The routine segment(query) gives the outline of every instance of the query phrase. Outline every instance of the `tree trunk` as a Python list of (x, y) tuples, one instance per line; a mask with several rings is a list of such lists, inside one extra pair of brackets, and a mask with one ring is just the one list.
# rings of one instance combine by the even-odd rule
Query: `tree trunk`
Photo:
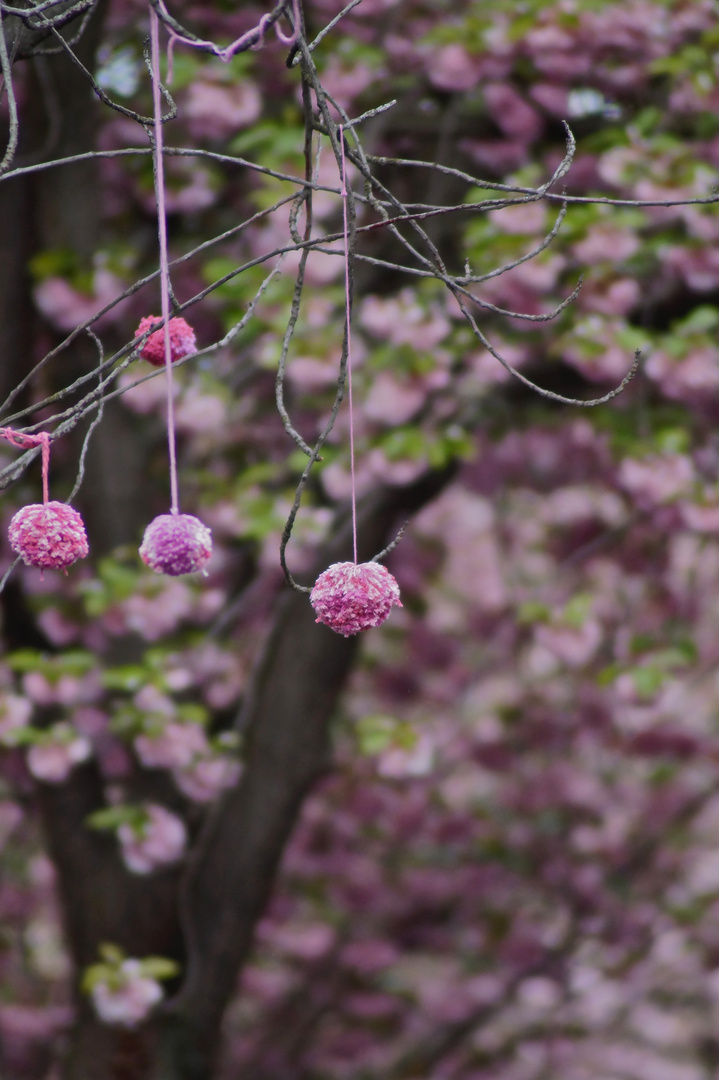
[[(182, 891), (181, 912), (188, 950), (187, 970), (183, 985), (162, 1021), (159, 1058), (153, 1080), (210, 1080), (219, 1045), (222, 1017), (251, 948), (254, 929), (270, 895), (281, 856), (307, 793), (331, 765), (330, 722), (355, 660), (359, 638), (346, 639), (314, 621), (314, 613), (306, 595), (293, 592), (285, 595), (239, 723), (249, 737), (245, 771), (238, 787), (226, 795), (206, 824)], [(424, 478), (406, 490), (382, 491), (363, 508), (359, 520), (360, 562), (382, 549), (401, 519), (435, 497), (453, 475), (452, 469)], [(323, 553), (317, 572), (346, 557), (351, 547), (349, 527), (340, 532)]]

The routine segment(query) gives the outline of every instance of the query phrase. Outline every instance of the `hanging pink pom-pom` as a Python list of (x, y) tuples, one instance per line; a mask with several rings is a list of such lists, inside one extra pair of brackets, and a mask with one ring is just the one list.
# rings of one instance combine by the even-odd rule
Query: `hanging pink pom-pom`
[(390, 572), (382, 565), (375, 562), (360, 563), (344, 562), (333, 564), (319, 576), (310, 595), (310, 601), (317, 616), (316, 622), (325, 624), (336, 632), (348, 637), (368, 628), (379, 626), (388, 618), (393, 604), (402, 607), (398, 584)]
[(156, 572), (172, 576), (178, 576), (202, 570), (212, 554), (211, 531), (194, 516), (185, 514), (167, 514), (156, 517), (146, 529), (139, 552), (144, 563)]
[[(169, 321), (170, 351), (172, 364), (180, 359), (197, 352), (195, 332), (183, 317), (173, 317)], [(160, 367), (164, 365), (165, 361), (164, 328), (160, 328), (151, 334), (140, 353), (141, 358), (146, 360), (154, 366)], [(162, 319), (158, 316), (148, 316), (142, 319), (135, 333), (136, 338), (142, 335), (152, 326)]]
[(69, 566), (79, 559), (86, 557), (89, 549), (84, 525), (81, 515), (69, 505), (55, 501), (42, 504), (32, 504), (19, 509), (10, 522), (8, 534), (12, 549), (23, 558), (25, 563), (43, 569), (52, 568), (57, 569)]

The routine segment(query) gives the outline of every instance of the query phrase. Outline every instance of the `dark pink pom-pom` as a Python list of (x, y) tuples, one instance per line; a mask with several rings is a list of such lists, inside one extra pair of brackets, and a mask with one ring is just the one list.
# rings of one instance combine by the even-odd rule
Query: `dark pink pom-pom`
[(209, 559), (212, 552), (211, 531), (194, 516), (185, 514), (167, 514), (156, 517), (146, 528), (139, 552), (144, 563), (156, 572), (172, 576), (178, 576), (202, 570)]
[(81, 515), (69, 505), (54, 500), (44, 504), (31, 504), (20, 509), (11, 519), (8, 534), (12, 549), (21, 556), (26, 564), (46, 569), (51, 568), (66, 568), (79, 559), (86, 557), (89, 549), (84, 525)]
[(318, 577), (310, 595), (310, 601), (317, 616), (316, 622), (325, 624), (336, 632), (348, 637), (368, 628), (378, 626), (387, 619), (393, 605), (401, 606), (399, 587), (395, 579), (384, 566), (375, 562), (360, 563), (344, 562), (333, 564)]
[[(195, 334), (191, 326), (181, 317), (174, 317), (169, 320), (170, 350), (172, 363), (197, 351)], [(151, 334), (140, 353), (141, 357), (153, 365), (160, 367), (165, 364), (164, 327)], [(155, 316), (148, 316), (142, 319), (134, 336), (139, 337), (161, 319)]]

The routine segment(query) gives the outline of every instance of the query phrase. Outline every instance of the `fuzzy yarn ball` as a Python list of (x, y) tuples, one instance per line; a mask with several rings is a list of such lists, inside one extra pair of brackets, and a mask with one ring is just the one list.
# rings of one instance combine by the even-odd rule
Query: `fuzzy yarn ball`
[(212, 542), (210, 530), (194, 516), (185, 514), (165, 514), (155, 518), (146, 529), (139, 552), (144, 563), (156, 572), (172, 576), (178, 576), (202, 570), (212, 554)]
[(11, 519), (8, 534), (12, 550), (21, 556), (25, 563), (43, 569), (64, 569), (78, 560), (87, 556), (89, 548), (82, 516), (70, 506), (61, 502), (51, 501), (45, 504), (30, 504), (20, 509)]
[(393, 604), (402, 607), (398, 584), (392, 574), (381, 564), (374, 562), (357, 564), (353, 562), (334, 563), (319, 576), (310, 594), (310, 601), (317, 616), (316, 622), (325, 624), (338, 633), (348, 637), (368, 628), (379, 626), (388, 618)]
[[(170, 352), (172, 364), (180, 359), (197, 352), (195, 332), (182, 316), (169, 319)], [(139, 355), (154, 366), (160, 367), (165, 364), (164, 328), (160, 328), (150, 335)], [(136, 338), (146, 332), (152, 325), (161, 320), (159, 316), (146, 316), (141, 321), (135, 333)]]

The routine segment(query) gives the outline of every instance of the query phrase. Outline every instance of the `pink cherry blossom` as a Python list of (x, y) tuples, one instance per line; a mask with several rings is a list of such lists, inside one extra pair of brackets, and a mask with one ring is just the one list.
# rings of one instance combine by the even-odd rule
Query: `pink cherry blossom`
[(336, 384), (337, 380), (337, 361), (335, 357), (319, 358), (301, 355), (293, 358), (288, 368), (288, 379), (297, 388), (300, 393), (314, 394)]
[[(194, 214), (211, 206), (218, 200), (219, 187), (211, 170), (196, 161), (191, 162), (184, 158), (169, 158), (165, 167), (169, 182), (165, 195), (166, 210), (172, 214)], [(138, 200), (148, 212), (154, 212), (155, 207), (154, 193), (139, 187), (135, 193)]]
[(565, 119), (568, 115), (568, 95), (566, 87), (552, 82), (544, 82), (533, 85), (529, 91), (529, 97), (546, 111), (561, 119)]
[[(92, 319), (99, 311), (123, 292), (125, 285), (119, 277), (107, 269), (101, 268), (94, 272), (92, 294), (88, 296), (60, 277), (49, 277), (37, 284), (33, 292), (35, 302), (42, 315), (54, 326), (63, 331), (71, 331), (81, 324)], [(129, 301), (125, 299), (114, 305), (110, 311), (96, 321), (96, 326), (119, 323), (124, 317)]]
[(329, 952), (336, 940), (336, 931), (326, 923), (301, 923), (288, 925), (279, 928), (272, 926), (269, 930), (273, 942), (283, 953), (306, 960), (315, 960)]
[[(118, 384), (123, 390), (121, 401), (124, 406), (141, 415), (148, 415), (155, 412), (165, 411), (167, 400), (167, 388), (165, 371), (159, 370), (157, 376), (135, 385), (138, 378), (137, 369), (132, 369), (122, 373), (118, 379)], [(179, 385), (173, 381), (173, 399), (177, 400), (181, 392)]]
[(715, 393), (719, 386), (719, 349), (713, 344), (694, 347), (683, 359), (677, 360), (658, 350), (652, 353), (648, 358), (645, 369), (648, 376), (661, 387), (662, 393), (673, 399), (690, 403), (699, 403), (706, 400), (707, 394)]
[(133, 697), (133, 702), (137, 708), (155, 716), (172, 719), (176, 716), (176, 707), (171, 697), (151, 683), (146, 683)]
[(374, 295), (368, 296), (362, 303), (359, 315), (359, 323), (366, 332), (381, 340), (385, 340), (397, 345), (406, 344), (423, 351), (431, 350), (443, 341), (450, 329), (450, 324), (445, 314), (438, 309), (427, 310), (419, 304), (412, 290), (404, 289), (397, 296), (384, 298)]
[(177, 430), (189, 435), (198, 435), (214, 433), (218, 438), (222, 438), (223, 430), (227, 416), (227, 408), (225, 402), (218, 396), (213, 394), (187, 393), (178, 405), (175, 416)]
[(637, 282), (631, 278), (619, 278), (606, 282), (589, 280), (584, 286), (579, 299), (579, 306), (583, 309), (609, 316), (626, 316), (637, 306), (641, 299), (641, 290)]
[(158, 734), (143, 734), (136, 737), (133, 745), (144, 767), (153, 768), (183, 769), (192, 765), (197, 758), (208, 753), (209, 746), (204, 729), (199, 724), (191, 723), (168, 722)]
[(0, 800), (0, 852), (3, 849), (9, 837), (23, 819), (23, 812), (20, 806), (16, 803), (6, 799)]
[(187, 840), (187, 833), (183, 820), (159, 804), (148, 804), (144, 807), (146, 818), (138, 828), (128, 822), (120, 825), (116, 833), (121, 845), (122, 857), (128, 869), (137, 874), (147, 874), (158, 868), (177, 862), (183, 855)]
[(719, 533), (719, 505), (715, 502), (703, 504), (684, 502), (680, 505), (682, 517), (688, 528), (698, 532), (713, 533)]
[(491, 212), (488, 216), (494, 226), (501, 231), (511, 235), (536, 235), (546, 231), (547, 209), (540, 203), (527, 203), (507, 207), (497, 211)]
[(342, 61), (335, 53), (329, 60), (323, 74), (323, 83), (338, 103), (345, 108), (350, 108), (355, 98), (366, 90), (372, 83), (385, 77), (385, 73), (381, 68), (373, 69), (368, 64), (361, 62), (350, 65)]
[(5, 692), (0, 698), (0, 745), (13, 745), (13, 734), (26, 726), (29, 722), (33, 712), (33, 704), (25, 697)]
[(351, 942), (344, 947), (341, 954), (342, 962), (344, 966), (363, 975), (376, 973), (390, 967), (397, 961), (399, 953), (395, 945), (386, 939), (379, 938), (375, 939), (362, 939)]
[(430, 80), (438, 89), (446, 91), (465, 91), (473, 89), (477, 84), (480, 72), (476, 59), (471, 57), (461, 44), (456, 43), (442, 46), (432, 55), (428, 70)]
[(91, 742), (83, 736), (72, 736), (69, 725), (59, 723), (50, 731), (48, 740), (30, 746), (27, 755), (28, 769), (35, 778), (46, 783), (62, 783), (67, 779), (74, 766), (88, 759), (92, 752)]
[(80, 634), (80, 628), (78, 624), (65, 617), (63, 613), (56, 608), (49, 607), (38, 614), (38, 622), (44, 632), (53, 644), (60, 647), (68, 645), (77, 640)]
[(208, 755), (197, 760), (191, 765), (174, 770), (173, 775), (178, 788), (189, 798), (196, 802), (205, 803), (214, 800), (222, 791), (234, 786), (240, 775), (241, 767), (239, 762), (223, 755)]
[(664, 454), (648, 456), (642, 459), (626, 458), (620, 465), (618, 479), (622, 487), (634, 496), (638, 503), (643, 506), (660, 505), (675, 501), (678, 497), (689, 495), (695, 478), (694, 470), (690, 460), (686, 455)]
[(399, 380), (390, 371), (382, 371), (374, 379), (364, 404), (364, 412), (366, 417), (374, 421), (399, 425), (407, 422), (421, 409), (426, 400), (426, 391), (419, 380)]
[(623, 229), (608, 222), (606, 223), (594, 223), (585, 236), (573, 245), (573, 249), (576, 256), (581, 262), (591, 265), (601, 261), (620, 262), (629, 258), (636, 253), (640, 246), (640, 240), (636, 232), (627, 228)]
[[(367, 471), (368, 477), (374, 478), (375, 483), (402, 486), (410, 484), (425, 472), (427, 464), (425, 459), (421, 457), (413, 459), (403, 458), (389, 459), (381, 447), (375, 447), (366, 454), (363, 463)], [(347, 485), (344, 490), (349, 493), (351, 489), (351, 477), (347, 474)], [(335, 480), (340, 480), (336, 472), (334, 476)], [(368, 488), (372, 483), (368, 478)], [(339, 490), (335, 483), (334, 490)]]
[(247, 79), (231, 83), (221, 82), (203, 78), (192, 82), (187, 89), (182, 105), (183, 115), (193, 136), (205, 139), (225, 139), (255, 122), (261, 110), (261, 97), (256, 85)]
[(377, 765), (377, 770), (379, 775), (386, 778), (398, 779), (427, 776), (433, 771), (436, 759), (436, 751), (433, 740), (424, 733), (420, 733), (412, 747), (406, 748), (399, 746), (391, 747), (380, 755)]
[(136, 631), (146, 641), (155, 641), (174, 631), (180, 622), (188, 618), (194, 611), (193, 594), (185, 583), (175, 578), (163, 578), (161, 590), (157, 591), (156, 581), (153, 579), (153, 588), (146, 594), (135, 592), (122, 604), (117, 620), (119, 627), (111, 632), (120, 633), (127, 629)]
[(540, 625), (536, 631), (536, 640), (564, 663), (572, 667), (579, 667), (588, 663), (596, 653), (603, 639), (601, 624), (595, 619), (589, 618), (579, 627), (555, 625)]
[(526, 141), (533, 141), (541, 135), (544, 125), (544, 121), (536, 109), (524, 99), (516, 89), (506, 82), (496, 82), (483, 86), (483, 95), (490, 115), (506, 135)]
[(41, 706), (46, 706), (55, 703), (55, 694), (54, 687), (51, 682), (45, 675), (38, 671), (29, 671), (23, 675), (22, 684), (25, 695), (34, 703)]
[(142, 974), (141, 962), (134, 959), (127, 959), (120, 964), (117, 985), (111, 985), (107, 982), (99, 982), (92, 987), (91, 994), (93, 1005), (98, 1016), (105, 1023), (133, 1029), (146, 1019), (153, 1008), (163, 997), (163, 990), (158, 981)]

